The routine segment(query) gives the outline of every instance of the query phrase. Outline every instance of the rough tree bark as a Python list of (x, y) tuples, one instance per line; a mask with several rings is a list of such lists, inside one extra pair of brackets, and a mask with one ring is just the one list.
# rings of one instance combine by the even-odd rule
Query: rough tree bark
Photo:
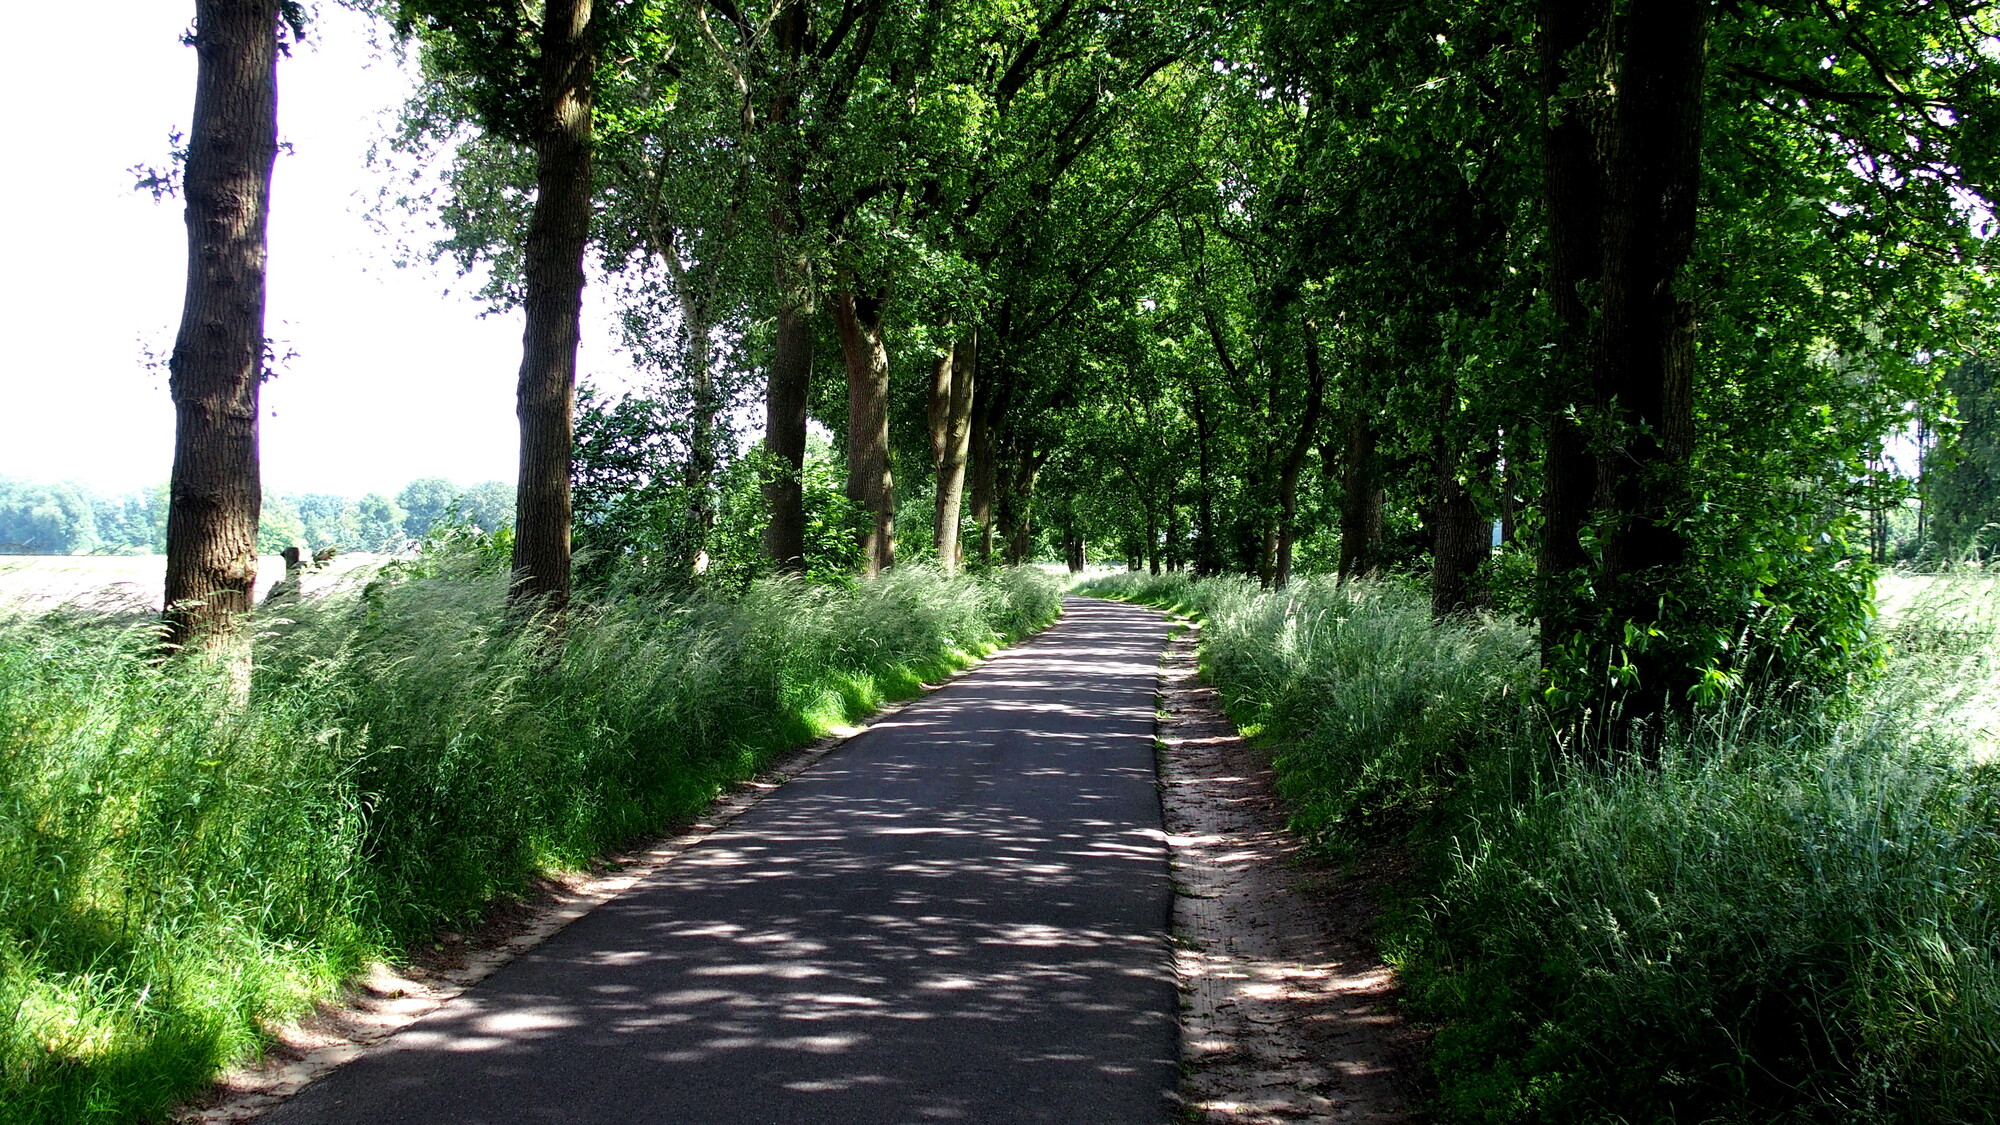
[(1378, 436), (1367, 418), (1358, 415), (1349, 421), (1341, 459), (1342, 490), (1338, 576), (1340, 581), (1373, 576), (1379, 565), (1379, 550), (1382, 534), (1383, 491), (1380, 484)]
[(957, 571), (961, 555), (959, 529), (972, 428), (972, 412), (976, 381), (978, 340), (976, 329), (970, 329), (960, 340), (945, 349), (934, 369), (927, 414), (934, 462), (936, 505), (934, 539), (939, 564), (948, 574)]
[[(1491, 445), (1468, 457), (1453, 435), (1439, 433), (1434, 450), (1436, 500), (1431, 514), (1433, 555), (1432, 614), (1440, 618), (1466, 613), (1485, 605), (1484, 592), (1475, 585), (1478, 570), (1491, 555), (1492, 523), (1479, 509), (1475, 492), (1464, 479), (1489, 480), (1497, 456)], [(1447, 390), (1447, 400), (1456, 396), (1455, 386)]]
[(182, 317), (169, 367), (176, 426), (167, 532), (165, 643), (173, 647), (218, 644), (230, 636), (251, 606), (257, 567), (256, 538), (261, 499), (258, 447), (258, 391), (264, 368), (268, 193), (277, 148), (275, 63), (278, 52), (279, 10), (276, 0), (198, 0), (196, 11), (197, 87), (184, 184), (189, 256)]
[(1549, 228), (1548, 288), (1557, 323), (1552, 372), (1544, 414), (1545, 440), (1538, 563), (1544, 660), (1578, 625), (1578, 607), (1570, 604), (1567, 575), (1590, 564), (1579, 537), (1594, 499), (1596, 466), (1576, 412), (1589, 406), (1588, 361), (1590, 311), (1583, 293), (1597, 284), (1602, 266), (1603, 170), (1599, 148), (1608, 65), (1608, 0), (1542, 0), (1537, 38), (1544, 117), (1544, 176)]
[(873, 576), (894, 565), (894, 506), (888, 430), (889, 370), (883, 331), (884, 294), (857, 296), (849, 286), (834, 295), (833, 310), (847, 376), (849, 413), (848, 423), (846, 495), (869, 517), (859, 536), (865, 574)]
[[(766, 452), (769, 460), (761, 484), (768, 515), (763, 544), (767, 555), (780, 572), (801, 573), (805, 570), (804, 548), (805, 520), (801, 479), (805, 455), (807, 410), (813, 373), (812, 296), (811, 264), (799, 245), (804, 170), (799, 153), (789, 152), (780, 155), (779, 198), (769, 210), (775, 240), (774, 278), (777, 301), (773, 348), (766, 397)], [(805, 4), (792, 0), (774, 22), (775, 49), (782, 67), (767, 118), (767, 129), (788, 122), (795, 98), (793, 85), (807, 47), (808, 13)]]
[[(1592, 370), (1597, 402), (1609, 430), (1598, 464), (1597, 490), (1610, 518), (1602, 550), (1601, 575), (1614, 616), (1641, 624), (1658, 620), (1664, 584), (1687, 553), (1675, 521), (1684, 500), (1686, 464), (1692, 448), (1694, 329), (1692, 303), (1675, 289), (1692, 249), (1697, 218), (1703, 85), (1706, 66), (1707, 0), (1635, 0), (1626, 11), (1616, 109), (1610, 137), (1603, 247), (1602, 304)], [(1641, 688), (1623, 703), (1626, 723), (1648, 720), (1683, 694), (1689, 672), (1655, 646), (1634, 654)]]
[(518, 379), (517, 412), (521, 435), (510, 605), (561, 611), (568, 601), (571, 572), (571, 496), (574, 385), (584, 274), (583, 261), (591, 211), (592, 73), (594, 66), (592, 0), (548, 0), (540, 32), (540, 103), (536, 125), (536, 195), (525, 246), (523, 355)]

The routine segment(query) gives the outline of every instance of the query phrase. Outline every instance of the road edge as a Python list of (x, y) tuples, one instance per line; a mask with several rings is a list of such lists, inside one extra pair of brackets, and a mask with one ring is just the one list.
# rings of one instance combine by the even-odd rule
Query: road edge
[(1177, 1100), (1178, 1121), (1208, 1125), (1273, 1125), (1296, 1122), (1404, 1123), (1421, 1120), (1421, 1032), (1400, 1012), (1398, 983), (1373, 946), (1371, 931), (1381, 905), (1370, 880), (1339, 874), (1304, 856), (1271, 784), (1268, 754), (1247, 745), (1198, 674), (1199, 621), (1168, 611), (1176, 625), (1161, 656), (1155, 717), (1155, 751), (1173, 897), (1171, 944), (1173, 970), (1180, 989), (1181, 1082)]
[(258, 1059), (225, 1069), (200, 1093), (182, 1102), (169, 1116), (177, 1125), (234, 1125), (257, 1118), (429, 1014), (653, 874), (741, 816), (788, 783), (869, 729), (1060, 625), (1068, 612), (1060, 603), (1056, 616), (1039, 628), (975, 660), (942, 679), (921, 685), (919, 694), (876, 710), (860, 725), (842, 728), (808, 745), (778, 754), (760, 773), (720, 794), (692, 823), (599, 861), (593, 868), (600, 874), (544, 877), (531, 886), (523, 901), (501, 914), (471, 941), (457, 935), (440, 935), (449, 945), (436, 956), (402, 968), (375, 961), (331, 999), (322, 1001), (304, 1018), (267, 1027), (272, 1042)]

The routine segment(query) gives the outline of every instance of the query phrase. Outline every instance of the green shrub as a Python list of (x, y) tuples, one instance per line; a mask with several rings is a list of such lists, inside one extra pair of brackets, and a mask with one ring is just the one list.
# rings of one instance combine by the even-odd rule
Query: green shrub
[(1053, 618), (1060, 606), (1056, 582), (1032, 570), (956, 579), (915, 568), (844, 586), (761, 580), (738, 597), (689, 595), (676, 600), (612, 594), (572, 608), (560, 647), (539, 630), (507, 627), (503, 578), (480, 552), (444, 547), (418, 563), (393, 567), (364, 586), (261, 614), (248, 701), (228, 669), (190, 660), (155, 666), (151, 625), (63, 615), (0, 622), (0, 1122), (119, 1121), (156, 1114), (260, 1040), (259, 1020), (295, 1012), (362, 964), (468, 920), (543, 869), (568, 867), (694, 813), (724, 786), (751, 774), (773, 753), (858, 718)]

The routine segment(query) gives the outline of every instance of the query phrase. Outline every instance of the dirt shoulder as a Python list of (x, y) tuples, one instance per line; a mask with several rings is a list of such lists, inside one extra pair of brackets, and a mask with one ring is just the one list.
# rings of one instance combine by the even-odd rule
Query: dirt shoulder
[(1371, 942), (1378, 890), (1393, 874), (1393, 863), (1362, 863), (1352, 874), (1308, 859), (1287, 826), (1267, 754), (1246, 744), (1224, 714), (1215, 690), (1198, 681), (1194, 628), (1176, 634), (1163, 663), (1160, 768), (1175, 887), (1176, 962), (1183, 989), (1183, 1094), (1189, 1120), (1224, 1125), (1306, 1122), (1412, 1122), (1423, 1035), (1399, 1017), (1395, 981)]

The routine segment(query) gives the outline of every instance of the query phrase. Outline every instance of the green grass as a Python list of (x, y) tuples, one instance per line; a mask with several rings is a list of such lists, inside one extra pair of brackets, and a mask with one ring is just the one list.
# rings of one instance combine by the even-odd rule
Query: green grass
[(536, 631), (505, 626), (502, 579), (469, 559), (433, 558), (395, 568), (368, 585), (262, 615), (248, 700), (223, 667), (151, 663), (154, 635), (145, 622), (65, 613), (0, 621), (0, 1122), (109, 1122), (154, 1117), (261, 1042), (260, 1022), (298, 1012), (373, 957), (395, 957), (551, 869), (568, 868), (694, 814), (725, 785), (752, 775), (771, 755), (865, 715), (1054, 618), (1059, 585), (1034, 570), (958, 579), (912, 568), (841, 588), (768, 580), (733, 598), (609, 596), (574, 608), (559, 651)]
[(1117, 574), (1079, 590), (1178, 606), (1203, 616), (1203, 664), (1243, 726), (1262, 729), (1300, 828), (1333, 850), (1384, 838), (1410, 842), (1421, 869), (1380, 934), (1420, 1017), (1438, 1025), (1431, 1055), (1443, 1120), (1489, 1122), (1994, 1121), (2000, 1110), (2000, 770), (1985, 762), (1999, 615), (1986, 579), (1933, 581), (1898, 596), (1883, 624), (1894, 654), (1883, 676), (1823, 706), (1742, 701), (1671, 732), (1658, 763), (1620, 767), (1555, 746), (1524, 690), (1534, 682), (1528, 634), (1505, 621), (1431, 623), (1420, 589), (1399, 584), (1306, 582), (1273, 594), (1242, 581)]

